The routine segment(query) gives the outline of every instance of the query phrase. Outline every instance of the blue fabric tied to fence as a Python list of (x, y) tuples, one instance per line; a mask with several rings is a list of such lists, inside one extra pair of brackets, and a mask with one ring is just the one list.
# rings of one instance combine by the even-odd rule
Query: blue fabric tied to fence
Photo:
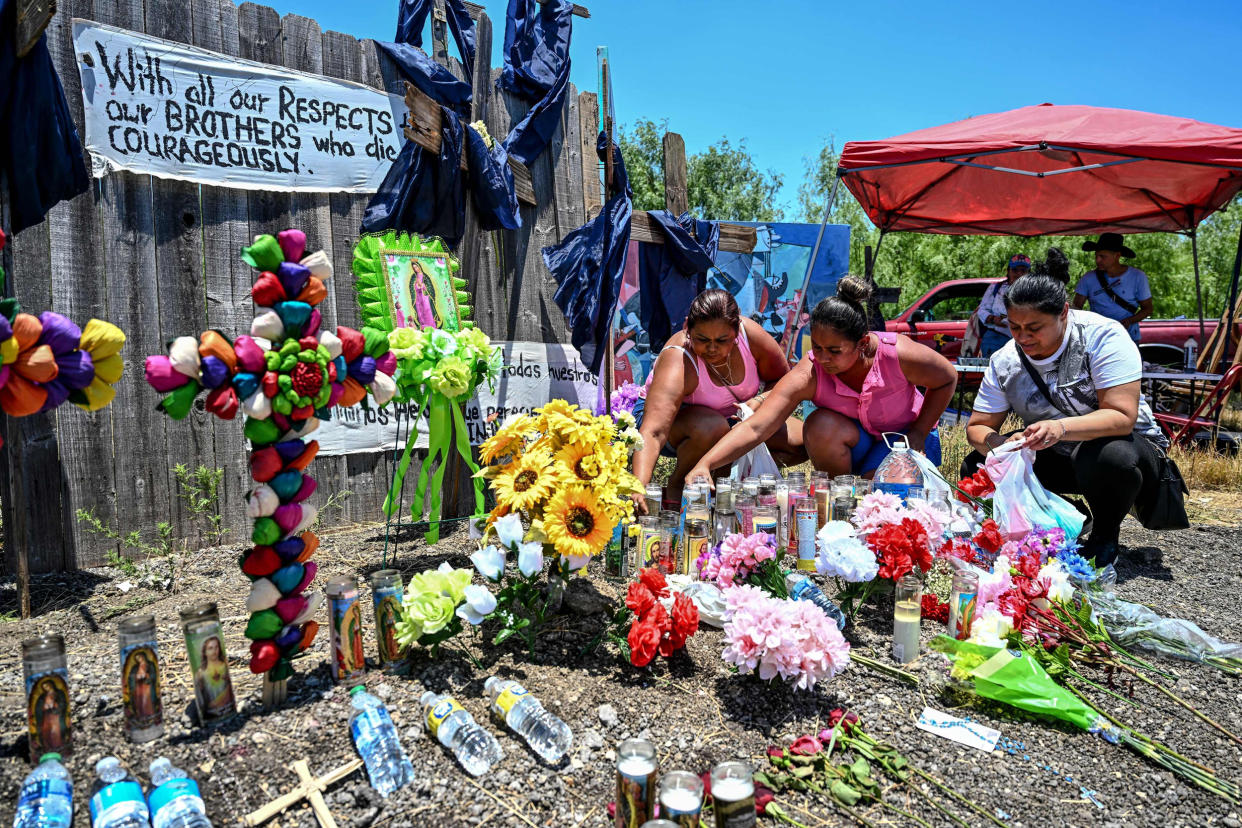
[[(365, 234), (392, 229), (439, 236), (451, 247), (457, 247), (465, 230), (465, 204), (460, 165), (461, 152), (467, 153), (468, 184), (482, 230), (517, 229), (521, 224), (513, 177), (503, 145), (490, 150), (481, 136), (462, 121), (470, 116), (472, 88), (420, 50), (422, 26), (433, 4), (428, 0), (402, 0), (397, 35), (409, 42), (376, 44), (390, 56), (404, 77), (421, 91), (441, 104), (441, 150), (437, 157), (408, 139), (366, 210), (361, 228)], [(447, 0), (450, 28), (471, 75), (474, 57), (474, 25), (459, 0)]]
[(16, 233), (41, 222), (52, 206), (86, 191), (89, 185), (81, 144), (43, 35), (25, 58), (17, 59), (12, 33), (16, 30), (16, 0), (0, 0), (0, 104), (0, 168), (7, 173), (12, 232)]
[(643, 243), (639, 245), (639, 274), (640, 320), (649, 337), (651, 352), (658, 352), (675, 329), (680, 328), (695, 297), (706, 288), (707, 271), (713, 266), (719, 243), (719, 223), (697, 220), (688, 212), (676, 219), (666, 210), (648, 212), (664, 238), (665, 244)]
[(566, 0), (551, 0), (545, 4), (532, 0), (508, 0), (504, 46), (504, 64), (498, 86), (535, 105), (503, 141), (510, 156), (528, 166), (540, 155), (550, 142), (560, 121), (568, 89), (570, 66), (569, 50), (572, 24), (572, 4)]
[[(543, 248), (542, 253), (546, 265), (559, 285), (554, 298), (566, 317), (571, 330), (571, 340), (592, 372), (598, 375), (607, 349), (606, 345), (622, 282), (631, 227), (632, 195), (620, 151), (614, 142), (611, 148), (613, 155), (614, 193), (595, 218), (566, 235), (559, 244)], [(601, 132), (597, 141), (597, 154), (603, 160), (608, 144), (606, 134)]]

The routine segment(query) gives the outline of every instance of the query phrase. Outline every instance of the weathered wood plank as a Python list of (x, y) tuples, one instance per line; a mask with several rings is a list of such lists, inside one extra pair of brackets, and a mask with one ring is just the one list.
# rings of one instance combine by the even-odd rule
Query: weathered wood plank
[[(249, 294), (254, 271), (240, 259), (240, 249), (250, 242), (246, 195), (238, 190), (204, 185), (201, 189), (204, 277), (206, 293), (206, 327), (221, 331), (231, 340), (248, 331), (255, 310)], [(224, 471), (220, 496), (221, 525), (228, 533), (223, 540), (230, 545), (244, 546), (249, 533), (250, 521), (245, 512), (245, 497), (252, 485), (246, 456), (247, 446), (242, 434), (243, 420), (214, 422), (214, 447), (217, 467)], [(192, 11), (194, 43), (200, 47), (231, 56), (239, 56), (238, 8), (232, 0), (195, 0)]]
[(447, 64), (448, 58), (448, 42), (447, 19), (443, 0), (435, 0), (431, 17), (431, 28), (433, 48), (433, 58), (437, 63)]
[(581, 171), (583, 210), (582, 219), (584, 223), (602, 208), (602, 190), (597, 149), (599, 129), (598, 96), (592, 92), (583, 92), (578, 95), (577, 105), (581, 152)]
[[(202, 220), (199, 187), (196, 183), (153, 177), (151, 181), (153, 203), (159, 206), (154, 212), (156, 267), (161, 287), (158, 297), (160, 328), (166, 340), (181, 336), (197, 337), (206, 326)], [(171, 502), (178, 537), (197, 538), (197, 527), (180, 494), (174, 467), (181, 465), (192, 472), (201, 467), (215, 470), (213, 415), (205, 411), (204, 396), (199, 396), (185, 421), (176, 426), (175, 436), (169, 443), (169, 455), (166, 459), (173, 488)], [(145, 33), (167, 40), (188, 44), (193, 42), (193, 2), (188, 4), (182, 0), (145, 0)]]
[(684, 140), (679, 134), (670, 132), (664, 135), (662, 144), (664, 168), (664, 183), (666, 208), (673, 216), (679, 216), (688, 210), (687, 164)]
[[(756, 228), (721, 222), (719, 250), (734, 252), (752, 252), (756, 241)], [(663, 236), (654, 221), (643, 211), (634, 211), (631, 224), (631, 239), (640, 242), (663, 243)]]
[[(106, 274), (109, 318), (128, 335), (124, 352), (125, 372), (112, 405), (117, 493), (117, 527), (123, 533), (138, 530), (150, 539), (157, 523), (171, 519), (170, 453), (165, 415), (155, 409), (156, 397), (143, 380), (144, 356), (167, 352), (160, 327), (159, 298), (164, 286), (157, 269), (151, 177), (125, 172), (111, 172), (101, 181), (101, 243)], [(135, 31), (143, 31), (143, 7), (128, 0), (95, 0), (95, 18), (99, 22)]]
[[(269, 64), (284, 65), (283, 52), (284, 41), (279, 14), (273, 9), (250, 2), (240, 4), (238, 11), (239, 52), (243, 58)], [(277, 231), (291, 226), (292, 200), (288, 192), (251, 190), (246, 193), (251, 236)]]

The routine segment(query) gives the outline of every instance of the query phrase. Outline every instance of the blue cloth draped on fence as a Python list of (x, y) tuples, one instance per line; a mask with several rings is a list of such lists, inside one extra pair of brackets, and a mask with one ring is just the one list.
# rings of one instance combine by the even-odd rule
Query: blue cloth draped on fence
[(504, 141), (508, 154), (528, 167), (547, 147), (560, 121), (569, 85), (570, 62), (569, 51), (572, 23), (572, 4), (566, 0), (551, 0), (544, 4), (531, 0), (509, 0), (504, 45), (504, 64), (498, 86), (534, 105), (521, 122), (514, 127)]
[(677, 218), (666, 210), (648, 211), (664, 238), (665, 244), (639, 243), (639, 275), (640, 321), (649, 338), (649, 348), (657, 354), (675, 329), (680, 328), (695, 297), (706, 288), (708, 270), (713, 266), (719, 243), (719, 222), (697, 220), (688, 212)]

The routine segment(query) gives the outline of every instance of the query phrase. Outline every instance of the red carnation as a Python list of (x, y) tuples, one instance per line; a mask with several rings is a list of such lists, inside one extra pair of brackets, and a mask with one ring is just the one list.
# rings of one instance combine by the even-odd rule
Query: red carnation
[(654, 657), (662, 639), (663, 632), (660, 626), (648, 620), (634, 620), (630, 628), (627, 639), (631, 651), (630, 656), (631, 662), (635, 667), (646, 667)]
[(662, 572), (658, 568), (652, 567), (640, 570), (639, 575), (640, 581), (658, 598), (666, 597), (669, 593), (667, 583)]
[(934, 620), (947, 624), (949, 616), (949, 606), (947, 602), (942, 602), (935, 594), (926, 594), (922, 597), (921, 606), (921, 612), (923, 618)]
[(693, 601), (679, 592), (674, 599), (672, 614), (672, 626), (674, 633), (682, 636), (683, 640), (695, 634), (699, 624), (699, 613)]
[(995, 491), (995, 486), (984, 468), (980, 468), (975, 474), (960, 481), (958, 486), (959, 490), (958, 499), (964, 502), (970, 503), (970, 497), (981, 499), (991, 496)]
[(823, 751), (823, 746), (818, 738), (808, 735), (799, 736), (790, 746), (788, 751), (792, 754), (810, 756)]
[(999, 527), (993, 519), (989, 518), (984, 521), (981, 525), (981, 530), (972, 540), (983, 549), (990, 553), (998, 553), (1004, 543), (1004, 539), (999, 530)]
[(656, 602), (656, 598), (646, 586), (639, 582), (633, 582), (629, 584), (625, 602), (626, 606), (641, 620)]

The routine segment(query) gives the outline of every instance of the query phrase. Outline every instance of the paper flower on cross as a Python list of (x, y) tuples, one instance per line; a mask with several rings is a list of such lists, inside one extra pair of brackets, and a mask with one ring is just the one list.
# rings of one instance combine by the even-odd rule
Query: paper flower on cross
[[(115, 395), (114, 384), (120, 379), (123, 363), (119, 353), (126, 339), (125, 334), (111, 323), (92, 318), (83, 329), (66, 317), (47, 310), (36, 316), (22, 312), (16, 298), (0, 300), (0, 408), (9, 416), (20, 417), (49, 412), (68, 402), (92, 412), (108, 405)], [(0, 230), (0, 251), (8, 240)], [(5, 273), (0, 268), (0, 287)]]
[(390, 352), (386, 333), (371, 328), (320, 330), (322, 319), (317, 306), (327, 295), (325, 282), (332, 274), (331, 260), (322, 250), (305, 255), (306, 236), (300, 230), (285, 230), (274, 236), (263, 234), (241, 252), (242, 259), (260, 271), (250, 294), (260, 309), (247, 334), (230, 341), (215, 330), (173, 339), (167, 354), (146, 357), (146, 380), (164, 396), (159, 407), (175, 420), (184, 418), (200, 393), (206, 392), (205, 408), (222, 419), (234, 419), (239, 410), (245, 415), (244, 434), (251, 444), (250, 473), (256, 484), (247, 499), (247, 515), (253, 519), (252, 546), (239, 563), (253, 584), (246, 604), (250, 617), (244, 634), (252, 641), (250, 669), (256, 673), (267, 672), (274, 682), (291, 675), (290, 659), (312, 643), (319, 625), (312, 620), (322, 596), (307, 593), (318, 566), (310, 560), (320, 541), (311, 529), (317, 510), (306, 502), (316, 490), (316, 480), (305, 472), (318, 451), (318, 442), (306, 439), (330, 413), (330, 408), (354, 406), (371, 396), (381, 407), (394, 397), (396, 360)]

